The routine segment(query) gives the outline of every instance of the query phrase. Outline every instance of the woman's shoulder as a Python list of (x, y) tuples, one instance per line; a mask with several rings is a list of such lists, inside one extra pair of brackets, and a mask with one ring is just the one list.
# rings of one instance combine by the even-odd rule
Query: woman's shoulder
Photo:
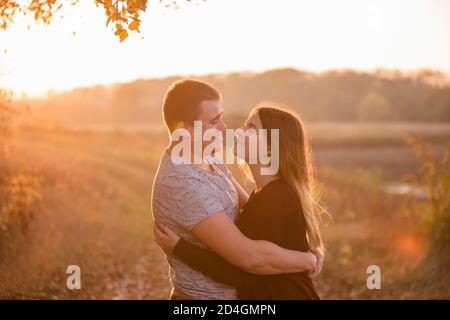
[(294, 190), (292, 188), (284, 179), (278, 179), (271, 182), (261, 189), (261, 194), (263, 194), (268, 198), (284, 198), (288, 200), (296, 200), (297, 197)]
[(286, 181), (282, 179), (278, 179), (271, 182), (255, 194), (254, 201), (258, 203), (262, 208), (266, 208), (265, 212), (270, 213), (274, 211), (278, 214), (284, 212), (288, 213), (292, 211), (297, 211), (301, 208), (299, 200), (295, 192), (292, 188)]

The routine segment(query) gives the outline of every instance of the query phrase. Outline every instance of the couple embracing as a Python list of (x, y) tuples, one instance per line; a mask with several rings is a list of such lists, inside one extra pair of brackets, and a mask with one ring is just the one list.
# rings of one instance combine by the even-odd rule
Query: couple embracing
[[(314, 181), (308, 141), (302, 120), (294, 112), (270, 102), (260, 104), (253, 108), (235, 139), (232, 150), (245, 164), (249, 178), (255, 182), (255, 190), (249, 195), (235, 179), (217, 154), (222, 154), (220, 138), (210, 154), (203, 154), (210, 144), (204, 141), (203, 134), (209, 131), (223, 133), (227, 127), (223, 120), (224, 111), (220, 92), (209, 84), (193, 80), (181, 80), (172, 84), (165, 95), (163, 105), (164, 120), (171, 139), (161, 158), (152, 193), (152, 206), (154, 221), (153, 231), (155, 239), (164, 251), (170, 267), (171, 299), (177, 300), (192, 299), (320, 299), (311, 279), (320, 273), (323, 263), (324, 247), (319, 229), (319, 218), (323, 211), (313, 195)], [(188, 135), (195, 137), (189, 141), (195, 152), (185, 152), (181, 155), (177, 146), (181, 142), (174, 138)], [(274, 168), (273, 163), (268, 164), (252, 154), (253, 149), (277, 162), (274, 170), (264, 170), (268, 165)], [(194, 136), (194, 123), (201, 124), (201, 136)], [(270, 131), (266, 136), (257, 133)]]

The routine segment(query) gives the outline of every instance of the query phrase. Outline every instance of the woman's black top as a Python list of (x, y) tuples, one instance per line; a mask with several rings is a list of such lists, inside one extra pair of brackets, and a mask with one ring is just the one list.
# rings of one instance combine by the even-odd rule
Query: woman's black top
[[(270, 241), (284, 248), (300, 251), (307, 252), (309, 248), (306, 236), (306, 230), (305, 221), (301, 206), (297, 196), (293, 190), (285, 181), (280, 179), (270, 182), (259, 191), (251, 194), (248, 200), (236, 222), (237, 226), (244, 235), (253, 240), (265, 240)], [(234, 266), (212, 251), (203, 249), (184, 240), (180, 239), (173, 251), (175, 255), (194, 269), (203, 273), (216, 281), (236, 287), (238, 299), (319, 299), (313, 284), (306, 272), (271, 275), (258, 275), (246, 272)]]

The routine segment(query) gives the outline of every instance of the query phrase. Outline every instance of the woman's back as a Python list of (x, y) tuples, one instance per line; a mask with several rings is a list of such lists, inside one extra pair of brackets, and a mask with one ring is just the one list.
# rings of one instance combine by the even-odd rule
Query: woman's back
[[(309, 250), (306, 234), (306, 226), (300, 203), (294, 191), (284, 180), (278, 179), (269, 183), (259, 191), (251, 195), (248, 202), (244, 207), (241, 215), (237, 221), (237, 225), (244, 235), (255, 240), (266, 240), (275, 243), (283, 248), (306, 252)], [(311, 280), (305, 272), (275, 275), (256, 275), (252, 276), (251, 282), (241, 288), (238, 288), (238, 295), (240, 299), (319, 299)]]

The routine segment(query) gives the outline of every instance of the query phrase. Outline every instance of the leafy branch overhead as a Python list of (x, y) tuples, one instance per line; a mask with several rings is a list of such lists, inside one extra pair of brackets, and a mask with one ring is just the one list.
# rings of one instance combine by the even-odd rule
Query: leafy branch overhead
[[(112, 22), (114, 26), (114, 34), (122, 41), (126, 39), (130, 32), (139, 32), (142, 14), (146, 12), (151, 0), (89, 0), (95, 2), (96, 6), (104, 8), (106, 19), (106, 24), (107, 28)], [(76, 6), (81, 0), (0, 0), (0, 28), (6, 30), (14, 21), (18, 14), (31, 15), (36, 22), (40, 23), (49, 24), (56, 13), (66, 6)], [(178, 9), (180, 1), (174, 0), (167, 1), (163, 0), (155, 0), (156, 3), (165, 7), (170, 7)], [(182, 2), (191, 3), (193, 0), (185, 0)]]

